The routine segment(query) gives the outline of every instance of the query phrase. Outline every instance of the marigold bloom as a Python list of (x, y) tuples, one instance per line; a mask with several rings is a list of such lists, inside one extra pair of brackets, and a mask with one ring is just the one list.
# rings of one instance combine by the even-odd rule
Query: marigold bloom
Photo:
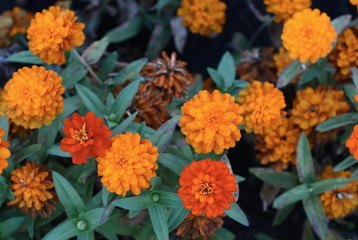
[(8, 162), (5, 160), (11, 156), (10, 150), (9, 152), (8, 148), (10, 145), (8, 141), (1, 139), (4, 137), (5, 133), (4, 129), (0, 128), (0, 174), (2, 174), (3, 170), (7, 168), (8, 166)]
[(258, 159), (260, 159), (262, 164), (271, 164), (277, 171), (281, 171), (287, 168), (291, 164), (296, 164), (296, 149), (301, 130), (294, 125), (291, 119), (287, 118), (283, 118), (282, 123), (278, 126), (274, 128), (266, 128), (263, 135), (256, 135), (257, 143), (255, 149), (261, 152), (257, 154)]
[(187, 63), (183, 61), (178, 60), (175, 52), (171, 54), (170, 59), (166, 53), (167, 52), (162, 52), (162, 58), (158, 58), (155, 60), (147, 64), (144, 67), (141, 74), (146, 80), (150, 82), (154, 85), (164, 93), (163, 99), (168, 102), (170, 102), (174, 96), (176, 98), (181, 98), (185, 96), (187, 92), (190, 87), (194, 82), (193, 78), (186, 68)]
[(263, 134), (265, 128), (273, 128), (281, 124), (283, 111), (281, 110), (286, 107), (283, 93), (279, 89), (275, 88), (273, 84), (268, 82), (264, 82), (263, 84), (258, 81), (254, 81), (250, 84), (245, 89), (239, 92), (238, 103), (242, 106), (243, 110), (243, 114), (244, 118), (243, 123), (247, 132), (253, 132), (257, 134)]
[(32, 68), (24, 67), (15, 72), (10, 80), (6, 83), (2, 97), (3, 103), (5, 107), (5, 112), (12, 122), (25, 128), (29, 129), (40, 128), (42, 124), (49, 125), (56, 118), (57, 114), (62, 113), (63, 109), (63, 100), (62, 95), (64, 91), (64, 87), (61, 85), (62, 79), (55, 71), (47, 70), (43, 67), (32, 66)]
[(358, 125), (355, 125), (353, 131), (350, 136), (348, 140), (346, 142), (346, 146), (349, 150), (349, 152), (353, 155), (356, 160), (358, 160)]
[(61, 141), (60, 149), (70, 153), (72, 157), (72, 162), (75, 164), (82, 164), (88, 162), (87, 156), (93, 158), (98, 156), (103, 157), (105, 150), (111, 146), (111, 140), (107, 139), (112, 135), (112, 131), (108, 129), (107, 125), (103, 125), (104, 119), (102, 118), (97, 118), (93, 112), (88, 112), (83, 118), (77, 113), (72, 114), (72, 119), (66, 119), (64, 122), (64, 126), (62, 129), (66, 136)]
[(267, 5), (266, 10), (269, 13), (275, 14), (275, 21), (278, 22), (284, 22), (291, 18), (293, 14), (294, 14), (305, 9), (310, 8), (311, 4), (312, 4), (311, 0), (264, 0), (264, 4)]
[(351, 4), (357, 6), (357, 11), (358, 9), (358, 0), (349, 0)]
[(185, 141), (192, 146), (197, 153), (208, 153), (214, 150), (216, 154), (221, 154), (224, 150), (235, 146), (235, 142), (240, 140), (241, 136), (240, 130), (238, 126), (242, 121), (242, 108), (234, 102), (235, 98), (228, 94), (221, 94), (217, 89), (211, 94), (205, 90), (201, 91), (190, 100), (183, 105), (181, 109), (183, 115), (180, 119), (181, 132), (186, 136)]
[[(352, 181), (347, 185), (335, 190), (328, 191), (320, 194), (320, 199), (323, 205), (327, 217), (331, 219), (344, 217), (350, 212), (355, 209), (358, 204), (358, 181)], [(321, 179), (327, 179), (343, 177), (344, 178), (349, 178), (351, 174), (351, 171), (346, 171), (332, 172), (332, 166), (327, 166), (322, 174), (318, 176)]]
[(348, 28), (339, 35), (337, 43), (335, 48), (330, 56), (330, 59), (334, 66), (339, 67), (339, 73), (345, 76), (349, 77), (351, 72), (350, 67), (358, 67), (358, 27), (354, 28)]
[(157, 147), (153, 146), (150, 140), (145, 139), (141, 139), (138, 133), (133, 134), (129, 132), (128, 133), (117, 135), (112, 138), (113, 142), (111, 147), (105, 151), (105, 157), (97, 157), (98, 167), (98, 175), (102, 177), (101, 181), (108, 191), (113, 192), (124, 197), (129, 190), (135, 195), (139, 195), (141, 191), (150, 188), (150, 178), (156, 176), (155, 170), (159, 167), (156, 163), (158, 156), (159, 156)]
[(186, 209), (191, 209), (193, 215), (198, 216), (205, 214), (206, 217), (213, 218), (224, 214), (224, 209), (229, 210), (231, 207), (231, 203), (235, 202), (235, 198), (232, 192), (236, 192), (238, 189), (237, 185), (235, 181), (235, 176), (231, 174), (229, 169), (224, 162), (218, 161), (214, 161), (210, 159), (206, 159), (192, 162), (189, 166), (185, 166), (183, 172), (180, 174), (179, 183), (181, 187), (178, 190), (178, 195), (182, 198), (183, 204)]
[(191, 239), (197, 239), (199, 238), (205, 240), (211, 240), (210, 235), (214, 234), (217, 229), (222, 227), (223, 223), (223, 219), (219, 216), (214, 218), (210, 218), (203, 216), (196, 216), (189, 212), (189, 213), (181, 224), (177, 229), (176, 235), (185, 238), (189, 237)]
[(25, 10), (19, 7), (15, 6), (11, 11), (7, 11), (2, 14), (2, 16), (9, 16), (13, 20), (13, 24), (8, 34), (8, 36), (12, 37), (18, 33), (26, 33), (26, 31), (29, 25), (30, 21), (33, 16), (33, 14), (28, 12)]
[(284, 24), (283, 31), (281, 38), (283, 42), (283, 46), (288, 52), (291, 59), (298, 59), (302, 63), (308, 62), (315, 63), (320, 59), (328, 55), (332, 48), (332, 44), (337, 36), (334, 27), (330, 22), (330, 18), (324, 13), (321, 14), (318, 9), (310, 10), (312, 9), (305, 9), (304, 11), (298, 12)]
[(37, 212), (43, 217), (48, 217), (52, 211), (56, 209), (55, 205), (58, 200), (50, 172), (44, 165), (27, 162), (24, 166), (20, 168), (13, 171), (10, 178), (11, 182), (11, 188), (14, 193), (15, 200), (8, 202), (8, 205), (15, 205), (23, 211), (30, 214), (33, 218)]
[(74, 12), (69, 10), (63, 10), (57, 6), (56, 7), (52, 6), (47, 10), (43, 10), (42, 13), (38, 12), (30, 22), (30, 26), (27, 31), (27, 37), (29, 40), (29, 48), (34, 54), (39, 56), (46, 64), (64, 64), (66, 60), (65, 58), (64, 51), (68, 51), (73, 50), (74, 46), (80, 46), (84, 43), (85, 36), (82, 32), (85, 26), (83, 23), (74, 23), (77, 19)]
[(182, 16), (183, 18), (182, 24), (189, 27), (190, 31), (195, 34), (198, 33), (207, 36), (213, 34), (214, 32), (218, 33), (222, 33), (222, 26), (226, 21), (226, 16), (225, 12), (226, 8), (226, 4), (219, 0), (182, 0), (181, 5), (177, 12), (177, 16)]
[(349, 111), (349, 106), (345, 99), (344, 92), (341, 90), (333, 90), (329, 87), (325, 89), (324, 86), (320, 85), (314, 90), (313, 88), (309, 87), (303, 90), (297, 92), (297, 94), (293, 104), (292, 115), (293, 122), (299, 126), (302, 129), (308, 132), (314, 127), (327, 119), (348, 111)]

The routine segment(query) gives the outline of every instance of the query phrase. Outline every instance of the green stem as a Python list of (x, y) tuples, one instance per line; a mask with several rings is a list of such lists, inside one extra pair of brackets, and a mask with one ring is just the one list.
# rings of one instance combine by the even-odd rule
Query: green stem
[(99, 84), (103, 84), (102, 80), (100, 79), (92, 69), (80, 55), (75, 48), (73, 51), (78, 60), (83, 64), (83, 67), (84, 65), (92, 77), (96, 79), (96, 80)]

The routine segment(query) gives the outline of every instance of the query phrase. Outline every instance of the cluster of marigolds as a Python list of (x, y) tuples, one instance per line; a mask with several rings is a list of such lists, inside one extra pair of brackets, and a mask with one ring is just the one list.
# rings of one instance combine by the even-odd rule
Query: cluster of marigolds
[[(337, 132), (319, 133), (314, 130), (319, 123), (350, 110), (342, 90), (336, 90), (331, 86), (308, 87), (297, 91), (292, 107), (288, 108), (284, 93), (268, 81), (258, 81), (251, 78), (250, 83), (235, 97), (219, 91), (201, 91), (181, 107), (182, 114), (179, 125), (187, 143), (192, 146), (196, 153), (211, 153), (220, 154), (232, 147), (241, 139), (240, 124), (246, 132), (255, 134), (255, 148), (258, 152), (257, 157), (264, 164), (269, 164), (279, 172), (296, 163), (296, 147), (301, 131), (308, 135), (311, 145), (334, 138)], [(65, 136), (61, 141), (60, 149), (71, 154), (73, 164), (86, 164), (89, 158), (96, 158), (98, 165), (98, 174), (107, 190), (123, 196), (128, 196), (129, 191), (136, 196), (150, 187), (150, 178), (156, 176), (158, 149), (148, 139), (144, 139), (137, 133), (126, 133), (113, 136), (103, 118), (97, 118), (93, 112), (89, 112), (84, 117), (76, 113), (64, 121), (62, 130)], [(284, 23), (282, 37), (283, 46), (273, 58), (273, 65), (278, 75), (291, 61), (297, 59), (302, 63), (309, 62), (313, 64), (330, 53), (329, 61), (339, 69), (336, 74), (337, 79), (351, 79), (350, 70), (352, 66), (358, 67), (358, 28), (348, 28), (338, 36), (328, 16), (317, 9), (310, 9), (311, 0), (280, 1), (276, 0), (264, 0), (268, 12), (276, 15), (275, 21)], [(192, 210), (178, 230), (178, 235), (185, 236), (190, 232), (192, 237), (209, 235), (203, 226), (221, 227), (225, 209), (230, 209), (230, 204), (235, 201), (234, 193), (238, 188), (235, 177), (224, 162), (205, 159), (187, 165), (180, 176), (178, 194), (182, 199), (184, 207)], [(38, 129), (43, 125), (49, 125), (64, 109), (62, 93), (66, 92), (61, 78), (56, 72), (37, 66), (19, 68), (0, 92), (0, 115), (6, 114), (11, 125), (10, 132)], [(187, 71), (185, 62), (177, 60), (174, 52), (170, 57), (165, 52), (162, 57), (148, 63), (141, 72), (145, 80), (139, 87), (130, 107), (138, 112), (137, 122), (145, 121), (149, 127), (156, 129), (169, 119), (168, 106), (174, 98), (183, 98), (194, 81), (193, 76)], [(83, 32), (85, 25), (76, 21), (75, 13), (55, 6), (34, 15), (27, 30), (29, 49), (45, 63), (63, 65), (66, 61), (65, 52), (83, 44), (85, 39)], [(15, 205), (34, 216), (37, 211), (42, 216), (48, 216), (55, 207), (58, 201), (49, 170), (43, 165), (27, 162), (24, 166), (13, 171), (10, 180), (15, 199), (7, 204)], [(191, 32), (206, 35), (221, 31), (225, 20), (226, 4), (218, 0), (183, 0), (177, 14), (183, 17), (183, 25), (188, 26)], [(344, 187), (319, 195), (328, 218), (344, 217), (358, 205), (358, 181)], [(10, 155), (9, 142), (3, 139), (5, 130), (0, 129), (0, 173), (7, 168)], [(358, 160), (358, 124), (345, 144), (354, 158)], [(325, 179), (350, 176), (350, 171), (333, 172), (330, 165), (318, 178)], [(8, 31), (9, 36), (24, 31), (23, 21), (28, 21), (28, 14), (23, 14), (23, 18)], [(116, 87), (114, 94), (118, 94), (128, 83)], [(190, 226), (195, 224), (199, 225), (194, 232)], [(357, 1), (349, 0), (356, 5)], [(336, 45), (332, 51), (334, 41)]]

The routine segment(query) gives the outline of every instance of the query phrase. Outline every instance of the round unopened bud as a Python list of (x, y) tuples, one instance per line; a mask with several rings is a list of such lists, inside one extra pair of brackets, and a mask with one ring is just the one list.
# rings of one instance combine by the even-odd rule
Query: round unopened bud
[(108, 116), (108, 117), (110, 121), (115, 121), (116, 119), (115, 113), (114, 115), (113, 113)]
[(158, 194), (153, 194), (152, 196), (152, 200), (155, 202), (157, 202), (159, 199), (160, 198)]
[(76, 225), (77, 229), (82, 231), (85, 230), (87, 225), (85, 221), (81, 220), (82, 221), (78, 221)]

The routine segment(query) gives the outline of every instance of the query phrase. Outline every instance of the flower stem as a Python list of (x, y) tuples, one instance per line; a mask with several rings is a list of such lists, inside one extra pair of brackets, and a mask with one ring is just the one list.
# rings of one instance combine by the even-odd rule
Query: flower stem
[(92, 69), (80, 55), (75, 48), (73, 51), (78, 60), (84, 65), (90, 74), (99, 84), (103, 84), (102, 80), (100, 79)]

